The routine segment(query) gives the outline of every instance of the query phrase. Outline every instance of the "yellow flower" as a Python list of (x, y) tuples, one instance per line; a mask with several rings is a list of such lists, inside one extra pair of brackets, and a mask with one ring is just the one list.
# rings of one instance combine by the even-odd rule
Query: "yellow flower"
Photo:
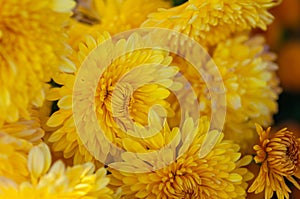
[(113, 35), (117, 33), (139, 27), (146, 19), (148, 14), (155, 12), (159, 8), (169, 8), (171, 5), (171, 1), (167, 0), (138, 0), (140, 1), (132, 0), (111, 0), (107, 1), (103, 0), (93, 0), (89, 2), (91, 3), (83, 2), (79, 3), (77, 8), (75, 12), (77, 18), (79, 22), (74, 22), (70, 29), (70, 43), (73, 48), (77, 49), (79, 41), (83, 39), (84, 35), (91, 33), (94, 31), (107, 31)]
[[(266, 50), (264, 44), (264, 39), (258, 36), (250, 38), (246, 35), (240, 35), (219, 43), (212, 53), (212, 59), (217, 67), (222, 77), (226, 92), (226, 117), (224, 129), (225, 138), (235, 140), (241, 147), (241, 151), (246, 153), (251, 152), (250, 146), (252, 146), (253, 141), (257, 139), (257, 135), (253, 127), (255, 122), (260, 122), (265, 126), (271, 124), (273, 114), (277, 112), (277, 105), (276, 101), (280, 91), (278, 79), (276, 76), (277, 65), (273, 62), (275, 57), (274, 55)], [(194, 67), (178, 57), (175, 57), (174, 62), (171, 64), (179, 67), (181, 71), (191, 83), (193, 90), (197, 93), (200, 109), (200, 114), (210, 116), (211, 110), (210, 92), (207, 87), (206, 83)], [(178, 107), (173, 103), (174, 112), (178, 112)], [(186, 98), (186, 95), (181, 96)]]
[(211, 1), (199, 0), (189, 0), (189, 1), (179, 6), (168, 9), (162, 9), (155, 13), (150, 14), (147, 21), (143, 23), (142, 27), (160, 27), (173, 29), (188, 35), (205, 46), (209, 46), (214, 45), (221, 41), (224, 41), (234, 33), (252, 29), (257, 27), (265, 30), (267, 25), (271, 24), (273, 17), (268, 11), (268, 9), (278, 4), (278, 2), (273, 0), (266, 0), (262, 1), (256, 0), (215, 0)]
[(110, 189), (106, 187), (110, 179), (106, 175), (106, 169), (100, 168), (96, 172), (93, 163), (86, 163), (82, 165), (78, 165), (71, 167), (65, 168), (64, 164), (60, 161), (56, 162), (49, 169), (51, 162), (51, 158), (49, 149), (46, 144), (43, 143), (38, 146), (33, 147), (29, 153), (28, 168), (33, 179), (19, 184), (7, 178), (0, 177), (0, 198), (16, 198), (20, 199), (24, 198), (44, 198), (48, 199), (53, 198), (95, 198), (108, 199), (113, 198), (113, 193)]
[(40, 124), (40, 120), (38, 116), (38, 111), (34, 110), (30, 110), (30, 118), (29, 120), (21, 119), (17, 122), (13, 123), (6, 123), (0, 128), (0, 132), (3, 133), (7, 134), (16, 138), (18, 138), (23, 139), (32, 143), (33, 144), (37, 144), (41, 142), (41, 139), (44, 135), (44, 131), (41, 127)]
[[(152, 161), (142, 161), (144, 160), (142, 155), (123, 154), (123, 158), (124, 162), (120, 162), (117, 170), (110, 168), (112, 178), (110, 184), (114, 187), (122, 187), (123, 198), (194, 198), (245, 198), (246, 194), (247, 183), (253, 176), (244, 166), (248, 165), (252, 160), (251, 156), (246, 156), (242, 158), (239, 152), (239, 146), (228, 140), (223, 140), (223, 134), (216, 132), (217, 143), (209, 153), (204, 157), (199, 156), (200, 149), (204, 140), (208, 133), (214, 133), (213, 131), (208, 132), (209, 126), (208, 120), (204, 118), (200, 120), (198, 128), (190, 118), (185, 120), (182, 128), (177, 130), (176, 143), (179, 143), (189, 136), (195, 133), (195, 137), (190, 146), (183, 143), (180, 149), (174, 146), (169, 149), (175, 149), (162, 154), (158, 152), (153, 154)], [(148, 172), (139, 172), (141, 168), (148, 169), (150, 164), (153, 168), (165, 163), (167, 165), (158, 169), (149, 169)], [(161, 140), (158, 136), (153, 142), (166, 144), (165, 140)], [(138, 152), (146, 152), (152, 151), (146, 149), (136, 148)], [(133, 172), (125, 172), (122, 167), (131, 168)], [(169, 161), (178, 155), (180, 156), (174, 161)], [(135, 146), (134, 141), (131, 145)], [(185, 152), (182, 151), (187, 147)]]
[(0, 131), (0, 163), (1, 161), (0, 168), (0, 176), (4, 176), (12, 179), (19, 183), (25, 181), (28, 177), (29, 173), (26, 164), (27, 166), (27, 156), (29, 151), (32, 146), (32, 144), (24, 140), (15, 138), (11, 136)]
[(40, 126), (40, 122), (38, 118), (38, 114), (36, 110), (31, 110), (31, 117), (29, 120), (21, 119), (17, 122), (13, 123), (5, 123), (0, 129), (0, 176), (3, 176), (11, 178), (17, 182), (22, 182), (28, 178), (28, 171), (26, 166), (27, 158), (28, 153), (32, 146), (41, 142), (44, 132)]
[(260, 170), (258, 175), (248, 191), (251, 192), (259, 193), (264, 191), (265, 199), (271, 199), (275, 190), (278, 198), (279, 199), (289, 198), (289, 193), (291, 192), (285, 181), (286, 180), (290, 181), (296, 188), (300, 189), (300, 186), (294, 177), (300, 178), (299, 161), (300, 155), (299, 150), (300, 148), (299, 139), (296, 138), (292, 132), (288, 132), (286, 128), (282, 129), (274, 134), (270, 136), (271, 127), (265, 130), (260, 126), (256, 124), (257, 132), (259, 135), (260, 140), (260, 144), (253, 147), (256, 152), (256, 155), (254, 159), (257, 164), (261, 164)]
[(45, 83), (49, 82), (54, 72), (58, 70), (59, 66), (67, 64), (64, 55), (68, 52), (65, 43), (67, 39), (64, 33), (64, 28), (71, 14), (71, 10), (75, 3), (70, 0), (63, 1), (57, 0), (47, 0), (43, 1), (33, 0), (10, 1), (4, 0), (0, 0), (0, 98), (0, 128), (4, 122), (15, 122), (20, 118), (28, 119), (30, 114), (28, 108), (32, 106), (41, 106), (45, 96), (44, 91)]
[[(169, 105), (165, 100), (171, 92), (166, 89), (172, 85), (172, 78), (177, 72), (177, 68), (173, 67), (167, 67), (171, 62), (172, 58), (165, 51), (150, 49), (132, 51), (114, 60), (104, 72), (100, 78), (96, 89), (95, 100), (95, 107), (99, 125), (105, 130), (105, 134), (109, 140), (121, 147), (122, 147), (122, 138), (128, 136), (120, 124), (126, 124), (126, 121), (121, 120), (115, 121), (114, 117), (120, 118), (124, 115), (128, 114), (133, 121), (143, 125), (147, 124), (147, 117), (149, 109), (154, 105), (160, 105), (170, 111), (170, 117), (173, 112), (169, 109)], [(77, 134), (72, 111), (72, 98), (74, 82), (81, 64), (87, 57), (91, 51), (101, 44), (104, 40), (109, 38), (109, 34), (95, 35), (95, 37), (87, 36), (86, 41), (80, 44), (78, 52), (74, 53), (78, 56), (74, 61), (77, 64), (71, 73), (69, 69), (64, 71), (54, 78), (57, 83), (64, 86), (60, 88), (55, 88), (51, 89), (48, 95), (48, 99), (53, 100), (59, 100), (58, 105), (60, 109), (52, 115), (48, 121), (48, 125), (52, 127), (61, 127), (52, 133), (48, 141), (52, 142), (54, 151), (63, 151), (65, 158), (74, 158), (74, 163), (80, 163), (94, 160), (93, 156), (88, 152)], [(116, 45), (112, 44), (114, 52), (129, 48), (139, 47), (144, 41), (137, 35), (133, 35), (126, 41), (121, 39)], [(145, 84), (134, 90), (134, 85), (139, 81), (151, 84)], [(101, 143), (101, 148), (105, 148), (104, 156), (111, 148)], [(160, 64), (167, 66), (160, 71)], [(115, 98), (111, 99), (113, 91)], [(135, 71), (135, 74), (129, 72), (132, 70)], [(160, 85), (154, 82), (160, 81)], [(91, 137), (91, 141), (97, 138)], [(139, 65), (144, 65), (140, 69)], [(129, 100), (128, 105), (126, 100)], [(163, 83), (165, 87), (161, 86)], [(119, 82), (122, 77), (121, 83)], [(150, 74), (156, 74), (155, 76)]]

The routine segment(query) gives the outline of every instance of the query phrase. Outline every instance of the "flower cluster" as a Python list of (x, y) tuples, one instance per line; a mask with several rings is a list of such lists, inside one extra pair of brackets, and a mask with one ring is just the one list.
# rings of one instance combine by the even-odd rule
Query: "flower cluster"
[[(270, 52), (263, 36), (250, 32), (257, 27), (265, 31), (274, 18), (268, 10), (281, 3), (275, 0), (210, 0), (189, 0), (177, 6), (172, 6), (172, 0), (18, 0), (0, 0), (0, 198), (101, 198), (106, 199), (129, 198), (189, 198), (193, 199), (204, 198), (250, 198), (264, 192), (264, 199), (271, 199), (275, 192), (279, 199), (288, 198), (292, 188), (299, 189), (300, 167), (300, 141), (295, 134), (285, 128), (271, 135), (270, 128), (262, 130), (273, 124), (273, 116), (278, 110), (277, 100), (281, 90), (277, 76), (276, 54)], [(259, 167), (258, 171), (253, 170), (253, 165)]]

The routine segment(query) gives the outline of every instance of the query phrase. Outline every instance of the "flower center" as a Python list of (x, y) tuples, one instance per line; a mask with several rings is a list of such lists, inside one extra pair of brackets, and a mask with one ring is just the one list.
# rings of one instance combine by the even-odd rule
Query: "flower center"
[(274, 169), (274, 171), (280, 174), (281, 175), (294, 175), (297, 169), (297, 165), (299, 164), (299, 145), (296, 139), (292, 133), (290, 132), (280, 132), (272, 139), (271, 140), (268, 144), (271, 149), (268, 153), (268, 157), (270, 166)]
[(166, 177), (162, 178), (162, 183), (166, 189), (164, 189), (166, 195), (171, 198), (183, 198), (191, 199), (194, 198), (200, 198), (200, 190), (201, 180), (199, 176), (193, 174), (192, 169), (191, 169), (177, 165), (177, 168), (175, 165), (175, 170), (172, 169), (172, 170), (168, 172)]
[[(99, 88), (100, 89), (99, 94), (100, 101), (103, 103), (105, 103), (106, 100), (109, 99), (109, 95), (110, 97), (113, 90), (114, 90), (114, 86), (112, 84), (112, 79), (110, 78), (107, 82), (103, 83), (100, 83)], [(102, 80), (101, 78), (100, 82)]]
[(291, 141), (292, 142), (288, 144), (290, 145), (288, 146), (286, 154), (288, 158), (292, 163), (292, 164), (297, 165), (299, 161), (298, 162), (299, 158), (299, 146), (296, 140), (294, 139), (296, 138), (292, 138)]
[(133, 98), (132, 97), (133, 91), (134, 93), (132, 86), (128, 83), (123, 83), (123, 82), (117, 84), (113, 92), (112, 93), (111, 103), (112, 107), (112, 115), (114, 118), (119, 127), (123, 130), (133, 129), (132, 128), (132, 119), (130, 116), (130, 107), (132, 103)]

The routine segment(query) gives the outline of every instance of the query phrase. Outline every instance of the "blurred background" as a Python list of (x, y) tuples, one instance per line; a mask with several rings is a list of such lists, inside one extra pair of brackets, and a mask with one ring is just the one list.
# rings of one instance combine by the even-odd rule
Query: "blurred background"
[(278, 73), (283, 91), (279, 99), (279, 111), (277, 115), (275, 115), (275, 123), (278, 127), (287, 126), (292, 130), (300, 134), (300, 0), (283, 0), (283, 2), (277, 7), (272, 10), (272, 13), (275, 17), (274, 22), (269, 26), (267, 31), (264, 33), (271, 50), (277, 53), (278, 56), (277, 61), (279, 68)]

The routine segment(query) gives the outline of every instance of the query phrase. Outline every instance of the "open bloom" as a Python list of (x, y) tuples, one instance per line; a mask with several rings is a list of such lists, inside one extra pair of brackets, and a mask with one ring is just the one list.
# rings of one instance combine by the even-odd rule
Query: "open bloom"
[(19, 184), (8, 178), (0, 177), (0, 198), (17, 198), (22, 199), (28, 198), (32, 199), (37, 198), (44, 198), (48, 199), (53, 198), (81, 198), (85, 197), (90, 198), (95, 198), (108, 199), (113, 198), (113, 192), (105, 186), (109, 183), (109, 179), (106, 175), (106, 169), (100, 168), (96, 172), (93, 163), (86, 163), (82, 165), (78, 165), (71, 167), (65, 168), (64, 164), (60, 161), (56, 162), (51, 166), (51, 157), (49, 149), (46, 144), (43, 143), (32, 148), (29, 154), (28, 163), (28, 169), (30, 172), (31, 180), (26, 181)]
[[(198, 128), (191, 118), (187, 118), (184, 123), (181, 129), (168, 129), (167, 123), (161, 133), (165, 134), (164, 139), (157, 137), (152, 140), (155, 145), (161, 143), (160, 147), (164, 146), (169, 147), (163, 154), (159, 151), (155, 152), (147, 161), (144, 157), (155, 148), (150, 145), (146, 148), (142, 147), (135, 142), (129, 142), (126, 149), (135, 148), (139, 154), (123, 154), (123, 162), (114, 163), (115, 169), (110, 168), (112, 178), (110, 184), (114, 187), (122, 187), (123, 198), (164, 198), (162, 199), (172, 198), (245, 198), (246, 194), (247, 183), (253, 176), (244, 166), (248, 165), (252, 160), (251, 156), (246, 156), (242, 158), (239, 152), (239, 146), (228, 140), (223, 140), (223, 133), (208, 131), (209, 127), (209, 123), (207, 119), (201, 118)], [(199, 157), (200, 147), (206, 147), (202, 145), (205, 138), (209, 133), (215, 133), (217, 141), (217, 143), (209, 153), (203, 157)], [(178, 145), (166, 145), (170, 140), (175, 139)], [(190, 136), (195, 139), (184, 139)], [(133, 172), (127, 172), (130, 167)], [(160, 169), (158, 165), (163, 165)], [(148, 169), (148, 172), (143, 171)]]
[(168, 9), (161, 9), (157, 12), (149, 15), (148, 20), (143, 23), (142, 27), (160, 27), (173, 29), (188, 35), (205, 46), (209, 46), (214, 45), (221, 41), (223, 41), (234, 33), (252, 29), (253, 28), (260, 28), (264, 30), (273, 20), (273, 16), (268, 11), (268, 9), (278, 4), (278, 2), (273, 0), (259, 1), (261, 0), (218, 0), (214, 1), (196, 0), (189, 0), (189, 1), (179, 6)]
[(254, 159), (256, 163), (261, 164), (260, 170), (258, 175), (248, 191), (257, 193), (264, 192), (265, 199), (271, 199), (275, 191), (278, 198), (279, 199), (289, 198), (289, 194), (291, 191), (287, 184), (285, 180), (291, 182), (296, 188), (300, 189), (300, 185), (295, 178), (300, 178), (299, 162), (300, 154), (299, 152), (300, 148), (299, 139), (297, 139), (292, 132), (290, 132), (285, 128), (279, 131), (272, 135), (270, 135), (271, 128), (263, 130), (261, 126), (257, 125), (256, 127), (260, 138), (260, 144), (254, 146), (255, 152), (256, 150), (256, 155)]
[[(233, 140), (241, 146), (241, 152), (250, 152), (252, 144), (257, 138), (254, 127), (254, 123), (260, 123), (265, 126), (272, 124), (272, 115), (277, 112), (277, 100), (280, 92), (279, 83), (276, 73), (278, 66), (274, 63), (275, 55), (267, 50), (262, 37), (258, 36), (250, 37), (247, 35), (240, 35), (219, 43), (211, 53), (212, 59), (218, 70), (222, 78), (221, 80), (225, 87), (226, 103), (226, 117), (224, 129), (225, 138)], [(200, 110), (200, 114), (209, 116), (212, 110), (211, 97), (212, 90), (209, 90), (206, 83), (200, 73), (190, 64), (178, 57), (175, 57), (172, 64), (179, 67), (180, 71), (189, 81), (198, 98)], [(179, 112), (175, 101), (171, 103), (176, 113)], [(205, 73), (210, 73), (209, 62)], [(185, 98), (188, 96), (184, 95), (181, 97)]]
[(67, 53), (66, 44), (67, 39), (64, 33), (64, 28), (67, 24), (73, 7), (75, 3), (71, 0), (62, 1), (58, 0), (46, 0), (44, 1), (32, 0), (10, 1), (4, 0), (0, 0), (0, 86), (0, 128), (4, 122), (16, 122), (20, 118), (28, 119), (30, 115), (28, 108), (32, 106), (41, 106), (45, 97), (45, 93), (44, 89), (46, 82), (50, 81), (53, 74), (57, 71), (59, 67), (67, 64), (64, 57)]
[[(120, 118), (125, 115), (129, 119), (139, 124), (146, 125), (148, 112), (153, 105), (160, 105), (168, 110), (170, 105), (165, 100), (171, 92), (166, 89), (172, 85), (172, 78), (177, 72), (177, 68), (168, 66), (171, 62), (172, 58), (165, 51), (153, 49), (139, 49), (126, 54), (113, 61), (103, 73), (101, 77), (97, 77), (97, 86), (95, 94), (95, 104), (91, 104), (91, 112), (95, 109), (99, 124), (104, 130), (105, 136), (112, 142), (122, 148), (122, 138), (129, 136), (123, 132), (127, 130), (127, 120), (120, 120), (116, 121), (115, 118)], [(77, 77), (79, 68), (88, 55), (104, 41), (109, 38), (109, 34), (98, 34), (94, 37), (88, 36), (85, 42), (81, 43), (74, 59), (75, 64), (73, 68), (66, 69), (56, 76), (54, 80), (63, 87), (59, 88), (52, 88), (48, 96), (49, 100), (59, 100), (58, 105), (60, 109), (52, 115), (48, 121), (48, 126), (55, 127), (61, 127), (50, 135), (49, 141), (53, 143), (53, 147), (54, 151), (63, 151), (65, 158), (74, 158), (75, 163), (77, 163), (94, 160), (92, 155), (88, 152), (77, 134), (72, 111), (72, 97), (75, 78)], [(115, 44), (110, 44), (115, 53), (128, 48), (133, 49), (141, 47), (147, 39), (143, 40), (137, 35), (133, 35), (127, 40), (121, 40)], [(100, 146), (108, 153), (110, 148), (100, 141)], [(142, 82), (142, 85), (134, 87), (134, 86)], [(90, 140), (94, 140), (97, 138), (91, 137)], [(89, 125), (85, 128), (92, 128)]]

